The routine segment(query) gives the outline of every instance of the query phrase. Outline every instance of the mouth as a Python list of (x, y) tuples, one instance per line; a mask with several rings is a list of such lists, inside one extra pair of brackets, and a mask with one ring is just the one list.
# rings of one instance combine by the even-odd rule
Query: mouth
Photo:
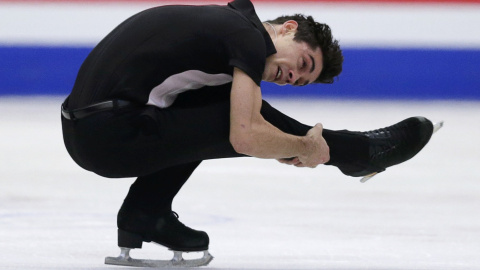
[(275, 79), (275, 80), (279, 80), (281, 77), (282, 75), (282, 71), (279, 66), (276, 74)]

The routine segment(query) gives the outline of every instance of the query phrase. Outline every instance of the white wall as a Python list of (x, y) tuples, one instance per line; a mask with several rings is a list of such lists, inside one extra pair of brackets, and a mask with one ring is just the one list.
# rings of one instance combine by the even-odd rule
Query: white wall
[[(346, 3), (308, 3), (297, 4), (278, 4), (260, 3), (256, 4), (257, 12), (262, 20), (272, 19), (280, 15), (298, 13), (310, 14), (319, 21), (328, 23), (332, 27), (335, 37), (346, 47), (401, 47), (480, 48), (480, 4), (418, 4), (412, 3), (402, 4), (398, 3), (394, 4), (364, 3), (360, 4)], [(172, 4), (168, 2), (112, 3), (0, 3), (0, 44), (27, 45), (94, 45), (112, 29), (122, 21), (139, 11), (157, 5)]]

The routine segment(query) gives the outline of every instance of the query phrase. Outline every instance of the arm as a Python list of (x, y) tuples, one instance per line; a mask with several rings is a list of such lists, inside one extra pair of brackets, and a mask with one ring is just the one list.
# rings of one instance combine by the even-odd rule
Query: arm
[(277, 159), (293, 157), (297, 157), (302, 165), (310, 167), (314, 167), (319, 164), (327, 162), (329, 158), (328, 147), (325, 141), (321, 135), (322, 129), (321, 124), (318, 124), (308, 132), (307, 136), (296, 136), (284, 133), (266, 121), (260, 113), (262, 100), (261, 96), (260, 87), (246, 74), (242, 70), (235, 68), (234, 72), (231, 96), (230, 129), (230, 141), (235, 150), (240, 153), (261, 158), (270, 158)]

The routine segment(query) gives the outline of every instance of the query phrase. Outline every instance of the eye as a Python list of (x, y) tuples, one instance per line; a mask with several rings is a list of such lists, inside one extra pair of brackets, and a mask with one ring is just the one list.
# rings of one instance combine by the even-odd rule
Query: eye
[(302, 57), (302, 68), (306, 68), (307, 64), (304, 57), (303, 59)]

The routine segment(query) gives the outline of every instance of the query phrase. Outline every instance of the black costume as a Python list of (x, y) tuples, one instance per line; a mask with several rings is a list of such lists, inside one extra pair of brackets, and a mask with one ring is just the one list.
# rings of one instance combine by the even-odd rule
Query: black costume
[[(64, 139), (68, 150), (74, 160), (84, 168), (106, 177), (138, 177), (126, 199), (129, 203), (152, 213), (171, 211), (171, 201), (183, 184), (202, 160), (241, 156), (233, 150), (229, 140), (229, 95), (234, 66), (242, 69), (258, 84), (260, 84), (266, 57), (276, 52), (272, 41), (254, 11), (253, 5), (247, 0), (237, 0), (226, 6), (168, 6), (149, 9), (131, 17), (120, 25), (98, 44), (83, 63), (71, 94), (64, 104), (64, 108), (71, 111), (107, 100), (127, 100), (136, 105), (98, 112), (81, 119), (73, 120), (63, 119)], [(264, 101), (261, 112), (265, 119), (286, 133), (303, 136), (311, 127), (302, 124), (280, 113)], [(329, 136), (330, 131), (325, 131), (324, 135), (331, 149), (332, 162), (344, 153), (336, 151), (334, 136)], [(350, 147), (366, 147), (365, 144), (349, 144), (348, 151), (355, 150)], [(354, 155), (350, 153), (344, 159)], [(353, 151), (359, 153), (366, 151)]]
[[(235, 152), (229, 140), (230, 98), (231, 84), (234, 66), (241, 69), (259, 85), (267, 57), (277, 52), (273, 44), (249, 0), (236, 0), (227, 6), (168, 6), (149, 9), (133, 16), (118, 26), (94, 48), (81, 67), (72, 92), (62, 106), (62, 123), (65, 145), (72, 158), (83, 168), (106, 177), (138, 177), (131, 187), (118, 216), (119, 243), (129, 248), (138, 248), (142, 241), (155, 241), (176, 250), (204, 250), (208, 245), (208, 236), (179, 224), (172, 212), (171, 205), (174, 197), (202, 160), (243, 156)], [(370, 133), (323, 130), (323, 136), (330, 148), (330, 161), (326, 164), (336, 166), (347, 175), (360, 176), (405, 161), (397, 158), (371, 163), (371, 156), (384, 157), (383, 153), (394, 154), (405, 149), (397, 146), (407, 138), (403, 134), (392, 136), (389, 130)], [(303, 136), (312, 128), (281, 113), (264, 101), (260, 110), (264, 119), (286, 133)], [(430, 129), (430, 133), (417, 152), (426, 144), (431, 134), (431, 124), (421, 119), (415, 119), (407, 123), (413, 127), (422, 125)], [(173, 224), (173, 235), (164, 224)], [(381, 147), (372, 146), (371, 138), (375, 139)], [(412, 133), (411, 141), (416, 140), (420, 133)]]

